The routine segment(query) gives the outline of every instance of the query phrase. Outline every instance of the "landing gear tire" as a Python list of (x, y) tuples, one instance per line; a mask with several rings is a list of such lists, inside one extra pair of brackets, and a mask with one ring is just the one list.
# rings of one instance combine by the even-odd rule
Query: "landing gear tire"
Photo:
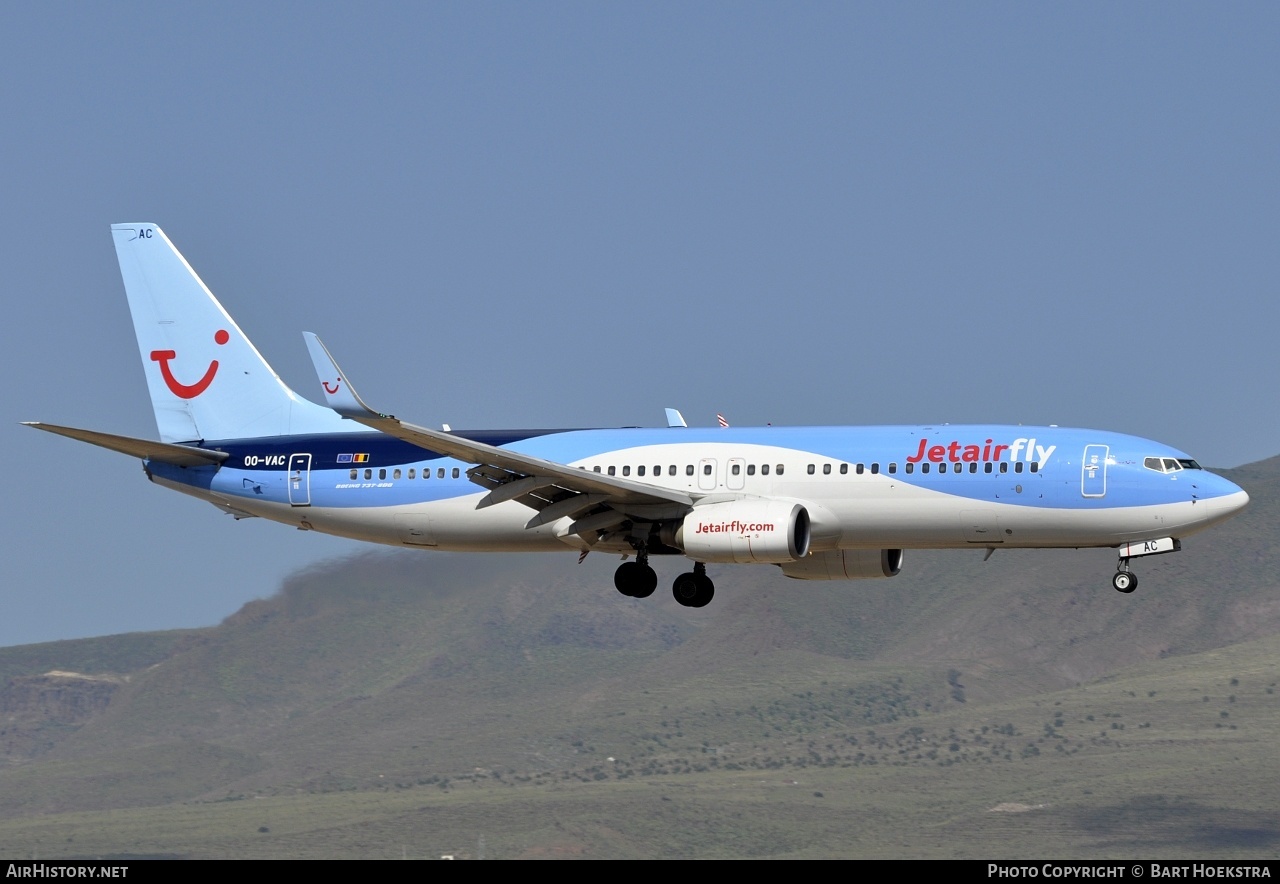
[(644, 598), (653, 594), (657, 585), (657, 575), (649, 565), (634, 561), (623, 562), (616, 570), (614, 578), (615, 588), (624, 595), (635, 598)]
[(703, 573), (687, 572), (677, 577), (672, 586), (673, 595), (677, 602), (686, 607), (703, 607), (710, 603), (714, 596), (714, 583)]
[(645, 598), (651, 596), (655, 591), (657, 587), (658, 579), (655, 571), (649, 565), (640, 565), (640, 579), (633, 586), (632, 597), (637, 598)]
[(1113, 588), (1122, 593), (1131, 593), (1136, 590), (1138, 582), (1136, 575), (1128, 571), (1118, 571), (1113, 577), (1112, 582)]

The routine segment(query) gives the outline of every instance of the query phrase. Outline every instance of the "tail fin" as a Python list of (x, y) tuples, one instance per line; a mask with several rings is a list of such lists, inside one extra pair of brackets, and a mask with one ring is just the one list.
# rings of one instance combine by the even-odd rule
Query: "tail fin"
[(152, 224), (112, 224), (113, 236), (161, 440), (171, 442), (258, 437), (306, 433), (359, 431), (363, 428), (341, 420), (333, 411), (297, 396), (277, 375), (157, 225)]

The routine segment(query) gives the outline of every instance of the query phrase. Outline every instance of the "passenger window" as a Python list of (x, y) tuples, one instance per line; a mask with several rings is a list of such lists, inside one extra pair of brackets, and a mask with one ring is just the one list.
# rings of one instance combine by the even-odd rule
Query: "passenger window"
[(379, 480), (386, 480), (386, 469), (382, 467), (379, 471)]
[(637, 468), (637, 476), (645, 476), (646, 472), (646, 467), (643, 465), (639, 465)]
[(1019, 461), (1015, 465), (1015, 473), (1019, 473), (1023, 472), (1023, 462)]
[(735, 476), (740, 475), (741, 471), (741, 465), (736, 463), (731, 465), (731, 473)]
[(686, 476), (694, 476), (694, 466), (690, 464), (686, 466)]
[[(872, 463), (871, 466), (871, 470), (870, 470), (873, 475), (879, 473), (879, 463)], [(892, 473), (896, 471), (896, 464), (890, 463), (888, 472)]]
[(624, 465), (622, 468), (622, 474), (624, 477), (630, 475), (630, 471), (631, 469), (629, 465)]
[(923, 462), (921, 465), (921, 472), (926, 474), (930, 472), (930, 462)]
[(776, 475), (780, 476), (784, 474), (784, 464), (777, 464), (776, 469)]
[(914, 465), (911, 461), (905, 464), (905, 473), (910, 474), (914, 472)]
[(416, 469), (411, 467), (408, 471), (408, 474), (407, 478), (411, 480), (416, 478)]
[(769, 475), (770, 471), (770, 464), (761, 464), (761, 475), (765, 475), (765, 476)]
[(751, 476), (755, 475), (756, 467), (753, 463), (747, 466), (747, 475)]
[(984, 473), (991, 473), (993, 470), (993, 466), (992, 462), (987, 461), (984, 465)]
[(610, 465), (607, 471), (608, 475), (612, 476), (616, 475), (616, 466)]
[(677, 467), (673, 464), (668, 467), (668, 476), (677, 476)]
[(848, 473), (848, 464), (843, 462), (840, 466), (840, 474), (845, 475)]
[(864, 473), (864, 466), (862, 463), (858, 463), (855, 467), (856, 474), (861, 475)]
[(703, 468), (703, 474), (708, 476), (712, 474), (712, 464), (705, 464)]
[(358, 472), (355, 468), (350, 471), (350, 480), (357, 480)]
[(596, 473), (601, 473), (601, 466), (597, 465), (593, 467), (593, 471)]
[(1008, 472), (1008, 462), (1000, 462), (1000, 471), (1002, 474)]
[(831, 475), (831, 464), (823, 464), (823, 475)]
[(1030, 472), (1034, 473), (1038, 472), (1038, 462), (1031, 462), (1030, 467)]
[(445, 469), (440, 467), (437, 471), (437, 478), (441, 479), (445, 478)]
[(662, 476), (662, 470), (661, 466), (654, 466), (652, 475), (656, 476)]
[(807, 464), (807, 473), (812, 476), (815, 472), (815, 464)]
[(457, 479), (460, 477), (460, 468), (456, 467), (452, 469), (452, 478)]
[(972, 474), (977, 472), (978, 463), (972, 461), (969, 465), (969, 472)]
[(365, 469), (364, 474), (364, 480), (372, 480), (372, 469)]
[(398, 468), (394, 470), (393, 477), (395, 479), (400, 479), (402, 476), (401, 470)]

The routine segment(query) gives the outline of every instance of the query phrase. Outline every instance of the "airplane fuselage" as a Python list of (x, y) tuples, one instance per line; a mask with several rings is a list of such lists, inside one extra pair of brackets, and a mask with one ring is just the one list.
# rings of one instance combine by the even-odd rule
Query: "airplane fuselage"
[[(1088, 547), (1191, 534), (1230, 516), (1242, 505), (1243, 492), (1167, 445), (1123, 434), (1054, 427), (936, 425), (891, 427), (640, 428), (462, 433), (458, 435), (587, 470), (687, 492), (703, 504), (738, 499), (794, 500), (804, 505), (812, 521), (812, 551), (879, 548)], [(472, 464), (429, 453), (407, 442), (373, 432), (247, 439), (204, 444), (231, 456), (219, 466), (186, 467), (149, 463), (151, 479), (241, 512), (313, 530), (387, 544), (481, 551), (587, 549), (579, 535), (565, 533), (570, 517), (527, 528), (531, 510), (513, 500), (478, 509), (486, 493), (467, 477)]]

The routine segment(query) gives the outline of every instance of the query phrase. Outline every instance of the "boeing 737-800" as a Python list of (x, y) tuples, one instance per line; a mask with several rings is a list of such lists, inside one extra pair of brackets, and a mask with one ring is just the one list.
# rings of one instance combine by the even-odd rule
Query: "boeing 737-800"
[(1132, 558), (1180, 550), (1182, 538), (1227, 519), (1247, 505), (1247, 493), (1170, 446), (1129, 435), (1083, 429), (987, 425), (947, 426), (691, 428), (671, 409), (666, 428), (456, 431), (420, 427), (366, 406), (320, 340), (304, 332), (326, 405), (299, 397), (279, 378), (158, 226), (141, 222), (112, 228), (161, 442), (35, 422), (30, 425), (141, 458), (151, 481), (207, 501), (237, 518), (260, 517), (306, 529), (391, 545), (440, 550), (610, 552), (625, 557), (615, 574), (616, 589), (631, 597), (648, 597), (657, 587), (653, 556), (684, 556), (694, 564), (674, 579), (673, 596), (685, 606), (705, 606), (714, 594), (706, 563), (776, 564), (787, 577), (811, 580), (875, 578), (899, 574), (905, 549), (1115, 547), (1119, 553), (1113, 588), (1133, 592)]

